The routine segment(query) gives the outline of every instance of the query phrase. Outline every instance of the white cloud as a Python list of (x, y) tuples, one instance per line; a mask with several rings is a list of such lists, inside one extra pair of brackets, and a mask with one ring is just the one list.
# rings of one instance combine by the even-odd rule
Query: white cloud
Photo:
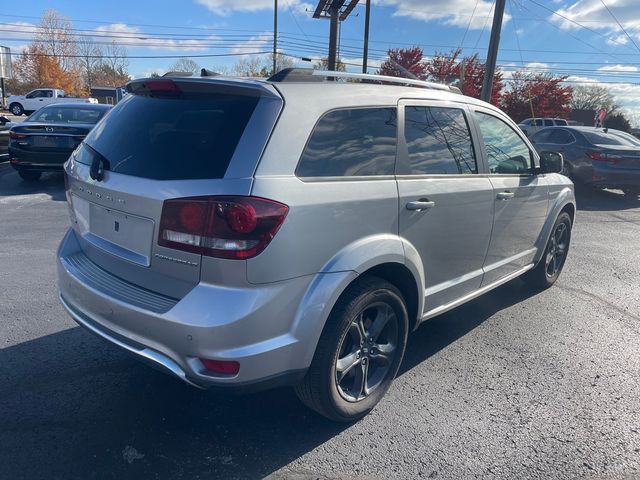
[(118, 44), (133, 48), (138, 47), (179, 51), (200, 51), (207, 50), (209, 45), (213, 42), (220, 39), (220, 37), (213, 35), (205, 37), (201, 39), (187, 39), (183, 40), (150, 36), (140, 31), (138, 27), (131, 26), (124, 23), (116, 23), (98, 27), (94, 30), (97, 34), (95, 40), (103, 42), (109, 42), (110, 37)]
[[(235, 11), (244, 12), (255, 12), (263, 10), (272, 10), (274, 5), (274, 0), (269, 0), (195, 0), (196, 3), (206, 7), (212, 12), (217, 15), (224, 16), (228, 15)], [(311, 4), (302, 2), (299, 0), (279, 0), (279, 9), (293, 7), (296, 11), (315, 8)]]
[[(456, 26), (462, 28), (478, 29), (482, 29), (485, 25), (490, 28), (493, 14), (491, 1), (479, 0), (474, 13), (475, 0), (378, 0), (377, 4), (396, 7), (394, 16), (406, 17), (426, 21), (440, 21), (447, 25)], [(504, 14), (503, 25), (509, 21), (510, 15)]]
[(624, 72), (636, 72), (640, 71), (640, 69), (637, 67), (629, 65), (623, 65), (617, 64), (615, 65), (608, 65), (598, 68), (598, 71), (609, 72), (613, 73)]
[(549, 64), (541, 62), (530, 62), (525, 65), (526, 69), (529, 71), (543, 71), (543, 72), (548, 70), (550, 66)]
[[(576, 0), (567, 7), (557, 10), (558, 15), (550, 15), (549, 20), (557, 24), (562, 28), (568, 30), (577, 30), (582, 28), (579, 23), (593, 30), (598, 30), (609, 36), (606, 41), (609, 45), (624, 45), (628, 43), (629, 39), (620, 28), (601, 0)], [(607, 6), (624, 28), (636, 41), (640, 40), (640, 2), (636, 0), (608, 0)]]
[(255, 36), (250, 37), (246, 42), (238, 43), (232, 47), (230, 52), (234, 54), (248, 54), (266, 50), (269, 44), (272, 44), (273, 40), (273, 34), (263, 33), (263, 34)]

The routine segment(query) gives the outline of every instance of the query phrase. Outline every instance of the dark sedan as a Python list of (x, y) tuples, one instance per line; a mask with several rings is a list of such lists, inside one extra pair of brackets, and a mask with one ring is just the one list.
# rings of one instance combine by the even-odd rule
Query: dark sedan
[(588, 127), (567, 127), (546, 127), (530, 137), (538, 151), (548, 150), (562, 153), (564, 157), (565, 173), (575, 181), (601, 188), (615, 188), (622, 189), (626, 195), (635, 196), (640, 195), (640, 141), (629, 135), (619, 130)]
[(31, 115), (23, 122), (12, 127), (9, 133), (9, 144), (8, 148), (10, 163), (18, 172), (22, 179), (29, 181), (38, 181), (43, 171), (61, 171), (64, 163), (73, 151), (82, 141), (95, 125), (110, 109), (111, 105), (91, 104), (55, 104), (44, 107)]

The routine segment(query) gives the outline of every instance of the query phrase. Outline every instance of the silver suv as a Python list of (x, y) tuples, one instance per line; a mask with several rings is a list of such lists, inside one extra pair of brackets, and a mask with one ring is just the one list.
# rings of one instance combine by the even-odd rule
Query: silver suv
[(538, 154), (508, 116), (492, 106), (454, 92), (446, 86), (396, 78), (290, 70), (266, 80), (184, 77), (134, 80), (127, 85), (128, 95), (97, 125), (65, 165), (66, 191), (72, 225), (58, 250), (59, 299), (79, 325), (195, 386), (251, 388), (292, 385), (304, 403), (332, 420), (356, 420), (372, 409), (390, 386), (402, 361), (408, 334), (424, 322), (521, 275), (536, 286), (548, 287), (558, 278), (568, 251), (575, 206), (572, 182), (559, 174), (563, 160), (557, 153)]

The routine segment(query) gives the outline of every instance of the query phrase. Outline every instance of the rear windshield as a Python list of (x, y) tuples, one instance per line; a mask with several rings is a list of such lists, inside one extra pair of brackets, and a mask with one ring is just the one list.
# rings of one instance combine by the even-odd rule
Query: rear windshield
[(32, 114), (29, 118), (24, 121), (29, 122), (41, 122), (65, 124), (95, 124), (99, 119), (103, 117), (107, 110), (95, 108), (82, 108), (62, 107), (50, 106), (42, 109)]
[[(157, 98), (135, 95), (129, 95), (117, 105), (107, 117), (95, 127), (84, 141), (103, 158), (104, 169), (128, 175), (160, 180), (201, 179), (223, 178), (241, 136), (258, 102), (258, 98), (235, 95), (210, 95), (190, 98)], [(92, 156), (80, 154), (75, 159), (80, 162), (90, 164)]]
[(634, 146), (634, 144), (626, 139), (620, 136), (615, 135), (611, 133), (597, 132), (586, 132), (582, 131), (583, 135), (586, 137), (589, 142), (593, 144), (610, 145), (615, 145)]

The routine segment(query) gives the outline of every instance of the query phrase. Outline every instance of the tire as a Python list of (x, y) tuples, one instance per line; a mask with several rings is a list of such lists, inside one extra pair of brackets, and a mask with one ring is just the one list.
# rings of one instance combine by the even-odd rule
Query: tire
[(571, 231), (572, 225), (571, 218), (568, 213), (562, 212), (557, 218), (546, 246), (543, 255), (535, 268), (527, 272), (522, 277), (525, 282), (538, 289), (544, 289), (548, 288), (554, 284), (558, 278), (563, 268), (569, 249), (571, 237)]
[(9, 106), (9, 109), (13, 115), (17, 116), (21, 116), (24, 112), (24, 110), (21, 104), (17, 103), (14, 103)]
[(42, 174), (43, 173), (39, 171), (19, 170), (18, 173), (21, 178), (25, 181), (30, 182), (34, 182), (39, 180)]
[(406, 346), (408, 330), (408, 313), (403, 297), (397, 288), (388, 282), (376, 277), (363, 277), (348, 287), (333, 308), (322, 333), (311, 365), (304, 379), (295, 388), (296, 394), (305, 405), (331, 420), (339, 422), (351, 422), (361, 418), (371, 411), (384, 395), (393, 381), (400, 366)]

